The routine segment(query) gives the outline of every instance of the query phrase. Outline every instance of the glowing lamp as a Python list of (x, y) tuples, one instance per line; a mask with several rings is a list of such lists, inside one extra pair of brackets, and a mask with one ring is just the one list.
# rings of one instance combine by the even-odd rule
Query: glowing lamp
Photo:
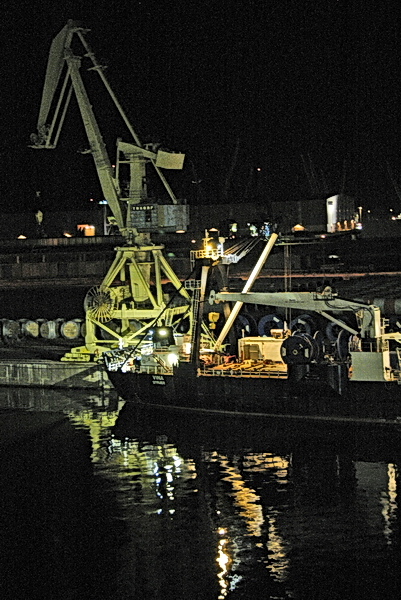
[(173, 353), (169, 353), (167, 357), (168, 362), (170, 366), (174, 366), (178, 364), (179, 361), (178, 358), (177, 354)]

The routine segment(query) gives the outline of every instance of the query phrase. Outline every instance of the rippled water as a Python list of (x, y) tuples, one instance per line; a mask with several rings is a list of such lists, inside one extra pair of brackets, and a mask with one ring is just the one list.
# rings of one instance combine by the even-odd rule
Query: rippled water
[(0, 390), (1, 557), (3, 598), (125, 598), (165, 600), (186, 598), (215, 600), (300, 598), (307, 599), (400, 598), (400, 436), (369, 430), (297, 427), (254, 419), (220, 419), (133, 409), (112, 398), (29, 390)]

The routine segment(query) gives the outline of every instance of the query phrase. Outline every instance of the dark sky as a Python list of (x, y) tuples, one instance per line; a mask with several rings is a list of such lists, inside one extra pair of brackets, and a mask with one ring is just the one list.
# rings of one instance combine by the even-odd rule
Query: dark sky
[[(77, 154), (77, 149), (86, 143), (77, 108), (72, 106), (57, 150), (44, 153), (28, 149), (29, 135), (35, 130), (50, 42), (71, 17), (91, 29), (88, 39), (99, 60), (108, 64), (107, 77), (143, 142), (156, 141), (186, 153), (186, 170), (172, 178), (176, 194), (205, 202), (288, 199), (313, 195), (309, 167), (315, 169), (316, 185), (321, 193), (348, 192), (368, 207), (391, 206), (401, 211), (401, 203), (388, 172), (398, 184), (401, 180), (401, 20), (398, 0), (379, 3), (368, 0), (214, 0), (192, 1), (147, 0), (82, 2), (66, 0), (61, 8), (55, 4), (47, 9), (34, 0), (30, 4), (10, 3), (0, 10), (2, 47), (1, 76), (1, 162), (0, 201), (3, 210), (23, 210), (35, 206), (35, 190), (41, 190), (44, 208), (68, 209), (87, 206), (90, 198), (102, 199), (91, 157)], [(116, 137), (128, 139), (126, 130), (93, 73), (84, 72), (88, 92), (112, 161)], [(191, 182), (195, 177), (203, 182), (196, 186)], [(226, 186), (232, 164), (236, 167)]]

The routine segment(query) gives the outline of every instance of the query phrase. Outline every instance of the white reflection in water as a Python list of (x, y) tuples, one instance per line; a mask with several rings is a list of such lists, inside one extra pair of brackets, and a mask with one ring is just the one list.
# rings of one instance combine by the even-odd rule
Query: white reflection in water
[(395, 522), (397, 511), (397, 468), (395, 464), (389, 463), (387, 466), (388, 483), (387, 490), (382, 492), (381, 496), (382, 512), (384, 523), (383, 531), (387, 544), (392, 544), (393, 524)]
[[(319, 456), (287, 458), (270, 453), (240, 452), (233, 457), (219, 451), (199, 452), (200, 462), (180, 456), (179, 450), (165, 439), (158, 439), (155, 444), (141, 445), (134, 439), (116, 440), (106, 432), (113, 423), (113, 417), (103, 418), (102, 422), (87, 415), (82, 422), (90, 430), (93, 446), (92, 461), (104, 476), (124, 481), (119, 499), (127, 507), (147, 505), (147, 514), (155, 514), (158, 524), (160, 515), (175, 523), (181, 518), (180, 527), (187, 527), (181, 498), (197, 495), (203, 479), (204, 468), (214, 464), (215, 479), (208, 482), (206, 489), (215, 497), (218, 508), (213, 526), (215, 536), (211, 547), (216, 566), (220, 600), (225, 600), (239, 583), (246, 585), (248, 569), (257, 562), (262, 564), (271, 580), (292, 587), (295, 572), (304, 572), (305, 566), (313, 573), (316, 561), (329, 570), (331, 552), (338, 544), (342, 555), (354, 556), (355, 548), (363, 549), (366, 540), (370, 540), (374, 551), (395, 544), (398, 514), (397, 484), (399, 476), (397, 464), (384, 462), (342, 461), (339, 455), (330, 453), (328, 461), (319, 460)], [(289, 506), (285, 491), (291, 486), (295, 489), (297, 502)], [(202, 510), (208, 516), (210, 497), (200, 494)], [(344, 511), (338, 499), (344, 497), (348, 511)], [(196, 486), (187, 484), (201, 476)], [(136, 527), (142, 522), (131, 517)], [(146, 524), (145, 530), (146, 536), (151, 537)], [(303, 529), (304, 523), (312, 525)], [(189, 510), (190, 502), (184, 509)]]
[[(217, 556), (216, 561), (220, 569), (221, 570), (217, 573), (218, 581), (220, 588), (220, 593), (218, 597), (219, 600), (223, 600), (227, 594), (229, 590), (229, 583), (228, 579), (229, 567), (231, 562), (231, 558), (227, 550), (228, 539), (224, 538), (219, 540), (218, 545)], [(219, 532), (220, 535), (224, 535), (226, 533), (225, 529), (220, 529)]]
[[(394, 525), (398, 516), (397, 484), (398, 474), (397, 466), (393, 463), (382, 463), (356, 462), (356, 469), (358, 481), (359, 493), (364, 495), (366, 507), (370, 509), (366, 514), (366, 521), (372, 531), (380, 532), (381, 531), (387, 546), (392, 544), (394, 539)], [(377, 505), (381, 506), (380, 512), (374, 509)]]

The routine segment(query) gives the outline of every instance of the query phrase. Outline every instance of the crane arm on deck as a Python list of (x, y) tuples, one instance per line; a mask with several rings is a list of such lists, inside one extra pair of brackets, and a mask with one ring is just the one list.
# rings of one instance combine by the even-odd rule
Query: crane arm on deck
[[(281, 292), (267, 293), (250, 292), (240, 293), (221, 292), (211, 294), (211, 301), (229, 301), (296, 309), (306, 311), (313, 311), (323, 315), (328, 319), (338, 323), (338, 321), (330, 313), (339, 313), (349, 311), (354, 313), (357, 317), (362, 337), (369, 337), (373, 338), (382, 337), (382, 331), (380, 311), (378, 307), (357, 302), (340, 299), (330, 293), (292, 292), (279, 293)], [(347, 329), (356, 335), (357, 331), (341, 323), (342, 327)]]

